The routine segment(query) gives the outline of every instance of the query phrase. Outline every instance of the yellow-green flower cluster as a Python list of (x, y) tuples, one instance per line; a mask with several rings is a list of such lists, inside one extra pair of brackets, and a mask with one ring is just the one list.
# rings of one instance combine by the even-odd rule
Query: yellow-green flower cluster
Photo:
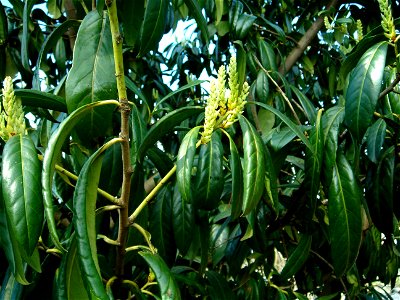
[(205, 110), (204, 132), (202, 132), (201, 143), (206, 144), (210, 141), (213, 131), (218, 128), (227, 128), (237, 121), (239, 115), (242, 114), (246, 101), (247, 96), (249, 92), (249, 86), (246, 81), (240, 89), (237, 70), (236, 58), (232, 57), (230, 61), (228, 73), (229, 78), (228, 83), (229, 88), (226, 88), (226, 70), (224, 66), (221, 66), (218, 71), (218, 75), (217, 79), (212, 81), (210, 87), (210, 93)]
[(21, 100), (14, 95), (14, 92), (11, 77), (6, 77), (3, 83), (3, 87), (2, 92), (3, 95), (2, 100), (2, 106), (0, 102), (0, 136), (5, 142), (11, 137), (18, 134), (25, 134), (25, 125), (24, 114), (21, 102)]
[(361, 20), (359, 18), (356, 23), (357, 27), (357, 42), (361, 41), (363, 37), (363, 25)]
[(327, 30), (329, 30), (333, 29), (333, 28), (329, 21), (328, 16), (325, 16), (324, 19), (324, 24)]
[(379, 5), (381, 13), (382, 20), (381, 23), (385, 33), (384, 33), (387, 38), (394, 42), (396, 39), (396, 35), (394, 23), (391, 8), (389, 5), (388, 0), (378, 0)]

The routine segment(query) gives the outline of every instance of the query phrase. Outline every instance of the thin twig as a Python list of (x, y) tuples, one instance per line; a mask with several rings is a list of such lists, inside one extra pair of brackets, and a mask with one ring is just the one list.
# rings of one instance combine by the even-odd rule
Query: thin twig
[(383, 91), (379, 94), (379, 99), (383, 98), (385, 96), (391, 92), (395, 90), (394, 89), (400, 81), (400, 73), (398, 73), (397, 72), (396, 77), (392, 83)]

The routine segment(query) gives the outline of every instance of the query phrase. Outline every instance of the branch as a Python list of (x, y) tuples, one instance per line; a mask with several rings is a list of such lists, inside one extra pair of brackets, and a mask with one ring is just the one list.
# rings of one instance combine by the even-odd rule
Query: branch
[(112, 39), (114, 60), (115, 64), (115, 73), (118, 92), (118, 96), (120, 104), (121, 124), (120, 138), (123, 140), (121, 144), (123, 171), (123, 177), (120, 202), (121, 202), (121, 207), (119, 211), (119, 224), (118, 231), (115, 272), (118, 277), (122, 277), (124, 274), (124, 263), (126, 243), (129, 230), (128, 211), (128, 206), (130, 193), (132, 169), (130, 156), (129, 135), (129, 123), (130, 107), (127, 96), (124, 73), (122, 46), (122, 37), (119, 31), (119, 25), (117, 13), (116, 0), (105, 0), (109, 15)]
[(394, 89), (396, 86), (400, 81), (400, 73), (398, 73), (397, 72), (396, 77), (392, 83), (383, 91), (380, 94), (378, 99), (380, 99), (382, 98), (391, 92), (395, 90)]
[[(306, 48), (310, 45), (311, 41), (314, 39), (318, 32), (322, 28), (324, 16), (320, 15), (318, 18), (307, 31), (300, 40), (297, 45), (297, 47), (292, 50), (287, 57), (283, 65), (280, 65), (279, 72), (283, 75), (289, 71), (301, 56), (304, 52)], [(332, 0), (330, 4), (326, 8), (326, 11), (336, 6), (338, 0)]]

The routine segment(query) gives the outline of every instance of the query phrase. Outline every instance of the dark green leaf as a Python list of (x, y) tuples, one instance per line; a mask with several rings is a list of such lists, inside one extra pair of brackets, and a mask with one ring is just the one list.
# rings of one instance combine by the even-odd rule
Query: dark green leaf
[(17, 281), (12, 272), (10, 267), (9, 267), (6, 272), (0, 289), (0, 299), (5, 300), (7, 300), (22, 299), (23, 285)]
[(362, 56), (354, 70), (350, 73), (349, 84), (346, 94), (345, 121), (351, 132), (357, 140), (361, 140), (372, 119), (375, 108), (381, 88), (383, 73), (385, 66), (387, 47), (387, 42), (382, 42), (373, 46)]
[(18, 97), (20, 97), (23, 105), (55, 110), (63, 112), (67, 112), (67, 108), (66, 106), (65, 99), (59, 96), (52, 94), (44, 92), (34, 90), (24, 89), (15, 89), (14, 94)]
[(237, 62), (237, 69), (238, 77), (239, 91), (241, 91), (243, 86), (243, 84), (246, 78), (246, 61), (247, 53), (245, 50), (241, 41), (235, 41), (234, 43), (237, 50), (236, 58)]
[(173, 211), (172, 215), (173, 227), (175, 241), (180, 253), (183, 255), (185, 255), (189, 248), (193, 238), (194, 218), (194, 214), (193, 209), (191, 204), (184, 200), (176, 188), (175, 188), (173, 200)]
[(141, 115), (136, 105), (132, 103), (130, 120), (131, 122), (131, 153), (132, 161), (135, 161), (137, 157), (138, 152), (142, 142), (147, 133), (147, 131), (146, 124)]
[(144, 18), (140, 32), (140, 43), (141, 41), (140, 50), (138, 56), (142, 56), (146, 55), (149, 51), (154, 49), (159, 42), (164, 32), (166, 17), (166, 13), (168, 9), (168, 1), (164, 0), (147, 0), (144, 14)]
[(120, 189), (123, 178), (123, 174), (122, 169), (123, 171), (122, 160), (122, 154), (121, 145), (115, 144), (107, 149), (105, 153), (101, 169), (101, 173), (99, 183), (99, 187), (103, 190), (107, 192), (112, 195), (117, 195)]
[(269, 94), (269, 83), (268, 78), (264, 71), (262, 70), (261, 69), (258, 73), (255, 83), (256, 100), (262, 103), (267, 103), (267, 101)]
[(193, 204), (196, 208), (208, 210), (211, 210), (217, 207), (220, 200), (220, 197), (224, 186), (223, 163), (223, 147), (220, 134), (218, 132), (214, 132), (211, 137), (211, 141), (209, 143), (201, 145), (198, 160), (197, 170), (194, 185), (195, 192), (193, 196)]
[(248, 120), (241, 116), (239, 118), (240, 125), (243, 133), (243, 149), (244, 153), (243, 168), (243, 214), (246, 215), (252, 211), (257, 205), (264, 191), (265, 167), (264, 146), (256, 130)]
[(253, 24), (257, 18), (256, 16), (247, 14), (248, 13), (243, 13), (242, 15), (241, 13), (237, 21), (236, 26), (234, 29), (235, 31), (235, 37), (240, 40), (246, 37)]
[(154, 165), (160, 174), (161, 178), (162, 177), (166, 176), (169, 171), (173, 168), (174, 168), (174, 163), (171, 159), (169, 155), (161, 150), (155, 146), (154, 146), (147, 151), (147, 155), (149, 159)]
[(243, 12), (243, 5), (241, 1), (237, 0), (233, 0), (230, 7), (229, 14), (229, 20), (230, 28), (233, 30), (238, 27), (237, 26), (238, 20), (240, 16)]
[[(145, 10), (145, 5), (146, 1), (142, 0), (137, 0), (133, 1), (123, 1), (121, 5), (121, 9), (119, 11), (121, 14), (122, 26), (124, 35), (124, 39), (128, 46), (133, 47), (138, 49), (141, 43), (140, 36), (141, 28), (144, 24), (143, 25), (143, 21)], [(99, 2), (104, 2), (103, 0)]]
[(318, 113), (315, 126), (311, 129), (310, 134), (309, 140), (312, 145), (313, 149), (312, 150), (306, 149), (305, 166), (305, 184), (307, 188), (308, 193), (307, 193), (312, 214), (314, 213), (315, 209), (320, 186), (320, 174), (322, 165), (323, 145), (323, 135), (321, 123), (322, 108)]
[(86, 290), (79, 265), (79, 260), (77, 246), (77, 240), (76, 235), (72, 235), (68, 253), (62, 257), (61, 264), (58, 272), (57, 285), (57, 298), (61, 300), (62, 299), (83, 299), (81, 300), (89, 299), (89, 296)]
[(203, 80), (195, 80), (191, 82), (170, 93), (157, 102), (156, 106), (154, 110), (156, 110), (156, 108), (168, 99), (179, 93), (183, 91), (191, 88), (195, 86), (199, 85), (205, 81)]
[(386, 134), (386, 122), (382, 119), (378, 119), (372, 126), (368, 128), (367, 145), (367, 154), (370, 160), (375, 163), (378, 161), (384, 141)]
[(180, 124), (184, 120), (192, 116), (199, 114), (205, 108), (199, 107), (182, 107), (184, 108), (177, 109), (166, 115), (154, 124), (145, 137), (138, 151), (137, 157), (139, 162), (142, 162), (147, 150), (155, 144), (160, 138)]
[(281, 275), (284, 280), (288, 279), (297, 273), (303, 265), (307, 259), (311, 248), (312, 236), (305, 234), (302, 235), (298, 244), (296, 248), (293, 252), (288, 258), (284, 267), (281, 273)]
[(29, 25), (31, 25), (30, 20), (31, 22), (30, 17), (31, 11), (37, 0), (26, 0), (24, 4), (23, 17), (23, 29), (21, 45), (21, 58), (23, 67), (27, 70), (30, 71), (29, 58), (29, 52), (28, 54), (29, 46), (30, 30)]
[[(109, 21), (107, 14), (99, 15), (97, 11), (91, 11), (84, 19), (78, 32), (74, 50), (73, 64), (68, 76), (65, 89), (67, 107), (70, 114), (80, 107), (87, 104), (108, 99), (117, 99), (117, 94), (114, 67), (114, 63), (110, 28)], [(89, 141), (97, 137), (105, 134), (111, 127), (111, 122), (113, 110), (108, 107), (103, 107), (98, 110), (93, 110), (89, 115), (82, 119), (76, 129), (79, 137), (84, 141)]]
[(4, 8), (2, 4), (0, 2), (0, 78), (4, 78), (5, 77), (6, 67), (7, 62), (6, 59), (6, 42), (8, 34), (8, 23)]
[(336, 164), (336, 154), (338, 146), (339, 127), (343, 121), (344, 117), (344, 107), (338, 106), (334, 106), (326, 111), (322, 117), (323, 139), (324, 148), (323, 155), (323, 179), (326, 190), (330, 190), (329, 189), (332, 179), (333, 169)]
[(90, 298), (104, 299), (108, 299), (103, 283), (98, 262), (96, 241), (97, 237), (95, 225), (95, 214), (97, 194), (98, 183), (100, 175), (103, 156), (108, 147), (112, 145), (113, 139), (111, 142), (98, 149), (85, 163), (81, 171), (77, 181), (73, 199), (73, 214), (74, 212), (73, 222), (76, 234), (78, 257), (84, 283)]
[(41, 166), (37, 154), (36, 149), (30, 137), (20, 135), (16, 135), (8, 140), (3, 150), (2, 169), (2, 187), (5, 210), (9, 221), (8, 226), (12, 232), (17, 233), (15, 237), (20, 247), (25, 249), (28, 256), (31, 256), (36, 248), (43, 224), (44, 215), (40, 178)]
[(314, 106), (310, 100), (297, 88), (295, 86), (291, 86), (292, 91), (295, 93), (301, 105), (304, 110), (306, 117), (310, 124), (314, 124), (316, 120), (317, 112), (316, 108)]
[(179, 288), (172, 274), (166, 264), (158, 254), (154, 254), (148, 251), (142, 251), (138, 253), (144, 258), (147, 263), (152, 269), (156, 277), (160, 291), (162, 300), (180, 300), (181, 298)]
[(76, 124), (84, 117), (93, 112), (93, 110), (100, 106), (111, 105), (118, 106), (120, 102), (113, 100), (105, 101), (92, 103), (82, 107), (73, 112), (71, 115), (62, 122), (55, 133), (50, 138), (44, 157), (43, 163), (42, 182), (43, 194), (45, 210), (45, 214), (51, 237), (57, 248), (62, 249), (57, 233), (56, 226), (54, 219), (53, 207), (52, 186), (54, 172), (57, 159), (60, 157), (63, 144), (70, 135), (71, 131), (75, 128)]
[(206, 272), (206, 275), (210, 286), (208, 286), (208, 291), (210, 295), (211, 299), (230, 300), (236, 299), (235, 295), (233, 294), (232, 290), (229, 285), (225, 278), (223, 277), (218, 273), (210, 270)]
[(198, 134), (200, 127), (195, 127), (188, 132), (185, 136), (180, 146), (178, 153), (176, 165), (177, 183), (180, 192), (184, 201), (189, 202), (193, 199), (192, 192), (192, 185), (191, 180), (194, 158), (196, 150), (196, 146)]
[(261, 61), (263, 67), (268, 71), (277, 71), (278, 69), (277, 67), (275, 54), (272, 48), (266, 41), (262, 39), (258, 39), (258, 49), (260, 57), (260, 61)]
[(331, 248), (331, 252), (335, 273), (340, 277), (353, 265), (358, 255), (361, 240), (362, 232), (361, 205), (361, 195), (357, 180), (350, 165), (347, 161), (344, 155), (340, 154), (338, 157), (337, 164), (334, 166), (332, 182), (329, 190), (328, 205), (329, 229)]
[(366, 197), (370, 214), (373, 222), (378, 229), (385, 234), (389, 234), (393, 233), (393, 205), (395, 200), (394, 195), (394, 187), (395, 153), (394, 148), (393, 146), (383, 152), (376, 166), (371, 166), (368, 170), (366, 182)]

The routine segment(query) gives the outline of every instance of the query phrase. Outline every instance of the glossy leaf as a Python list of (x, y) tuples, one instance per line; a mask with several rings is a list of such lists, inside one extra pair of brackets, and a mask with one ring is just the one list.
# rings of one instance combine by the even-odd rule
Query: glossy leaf
[(109, 143), (100, 148), (87, 160), (82, 169), (77, 181), (73, 199), (73, 214), (74, 212), (73, 222), (76, 234), (77, 244), (77, 252), (82, 275), (86, 290), (91, 298), (108, 299), (105, 289), (103, 285), (97, 255), (95, 219), (95, 214), (97, 194), (98, 183), (100, 175), (103, 156), (107, 148), (113, 144)]
[(253, 24), (257, 18), (256, 16), (247, 14), (248, 13), (243, 13), (242, 15), (241, 13), (237, 20), (236, 26), (234, 29), (236, 38), (240, 40), (246, 37)]
[(173, 205), (172, 220), (174, 236), (177, 247), (182, 255), (186, 254), (190, 246), (191, 242), (193, 238), (194, 220), (194, 213), (192, 204), (185, 201), (175, 187), (173, 199)]
[(340, 126), (343, 121), (344, 117), (344, 107), (336, 106), (329, 109), (323, 114), (322, 119), (323, 141), (324, 146), (323, 157), (323, 179), (326, 190), (330, 190), (329, 189), (332, 179), (333, 169), (336, 164), (336, 155), (338, 147), (338, 142), (339, 130)]
[(314, 124), (316, 120), (317, 112), (316, 108), (314, 106), (310, 100), (297, 88), (295, 86), (291, 86), (292, 91), (295, 93), (301, 105), (304, 110), (306, 117), (310, 124)]
[(248, 120), (241, 116), (239, 118), (240, 125), (243, 133), (243, 150), (244, 154), (243, 167), (243, 214), (246, 215), (252, 211), (257, 205), (261, 197), (264, 190), (265, 170), (264, 146), (256, 130)]
[(201, 145), (198, 159), (197, 170), (194, 185), (195, 192), (193, 196), (193, 204), (196, 208), (208, 210), (211, 210), (217, 207), (223, 190), (224, 185), (223, 162), (223, 147), (220, 134), (218, 132), (214, 132), (211, 137), (211, 141), (209, 143)]
[(281, 272), (281, 276), (283, 280), (288, 279), (297, 273), (306, 261), (308, 258), (311, 247), (312, 237), (313, 236), (305, 234), (302, 235), (298, 244), (292, 254), (289, 256), (283, 269)]
[(77, 242), (76, 235), (71, 236), (71, 241), (68, 253), (63, 256), (62, 258), (60, 267), (58, 271), (57, 286), (57, 298), (61, 300), (62, 299), (89, 299), (89, 296), (86, 290), (79, 265), (79, 260), (77, 246)]
[(135, 161), (137, 157), (138, 152), (142, 142), (147, 133), (147, 130), (145, 122), (142, 117), (136, 105), (134, 103), (131, 108), (131, 113), (130, 117), (131, 125), (131, 153), (132, 161)]
[(268, 71), (276, 71), (278, 70), (276, 62), (276, 57), (274, 52), (272, 48), (266, 41), (262, 39), (258, 39), (257, 43), (261, 62), (263, 67)]
[(166, 18), (165, 17), (168, 7), (168, 1), (164, 0), (147, 0), (146, 5), (142, 26), (140, 32), (140, 43), (141, 41), (140, 50), (138, 56), (142, 56), (146, 55), (149, 51), (154, 49), (159, 42), (164, 32)]
[(139, 48), (141, 42), (140, 37), (141, 28), (144, 24), (143, 25), (143, 21), (145, 10), (145, 0), (139, 0), (137, 1), (123, 1), (121, 4), (121, 11), (120, 9), (122, 25), (124, 35), (124, 39), (129, 47)]
[(386, 134), (386, 123), (383, 119), (379, 119), (368, 129), (367, 144), (367, 154), (370, 160), (375, 163), (378, 161), (384, 141)]
[(170, 93), (157, 102), (156, 106), (154, 110), (164, 102), (175, 95), (181, 92), (192, 88), (193, 87), (197, 86), (204, 82), (204, 80), (195, 80), (191, 82)]
[(255, 86), (256, 98), (259, 102), (266, 103), (269, 95), (269, 83), (268, 78), (264, 71), (262, 70), (261, 69), (258, 73), (257, 78), (255, 82)]
[(284, 122), (301, 140), (307, 147), (309, 150), (313, 151), (313, 148), (309, 141), (301, 130), (299, 125), (297, 125), (292, 121), (285, 115), (283, 113), (276, 109), (271, 106), (258, 102), (254, 103), (272, 112)]
[(151, 208), (150, 222), (149, 227), (149, 232), (151, 233), (152, 241), (154, 245), (157, 249), (159, 254), (167, 263), (171, 263), (175, 260), (176, 250), (176, 246), (174, 245), (173, 226), (173, 201), (172, 194), (167, 186), (157, 195), (157, 198), (154, 204)]
[(382, 42), (373, 46), (362, 56), (354, 70), (350, 73), (349, 84), (346, 94), (345, 115), (345, 122), (352, 134), (360, 141), (369, 125), (370, 125), (381, 88), (383, 73), (385, 66), (387, 47), (388, 47), (387, 42)]
[(16, 135), (8, 140), (4, 148), (2, 158), (2, 187), (5, 210), (9, 221), (8, 225), (11, 230), (16, 233), (15, 237), (20, 247), (25, 248), (28, 256), (32, 255), (36, 247), (41, 231), (44, 217), (44, 213), (41, 189), (40, 176), (41, 168), (39, 158), (38, 160), (36, 149), (30, 137), (20, 135)]
[(30, 71), (29, 58), (29, 46), (28, 48), (29, 43), (30, 33), (29, 34), (30, 29), (29, 27), (31, 21), (30, 18), (31, 11), (34, 5), (36, 4), (37, 0), (27, 0), (24, 2), (23, 19), (23, 28), (21, 46), (21, 60), (22, 64), (25, 69)]
[(240, 16), (243, 12), (243, 4), (241, 1), (237, 0), (233, 0), (230, 7), (229, 14), (229, 20), (230, 28), (234, 30), (237, 26), (238, 20)]
[(312, 144), (313, 150), (306, 149), (305, 166), (305, 183), (307, 187), (309, 203), (311, 210), (312, 214), (314, 213), (316, 206), (320, 185), (320, 175), (322, 166), (323, 144), (323, 135), (321, 123), (322, 109), (318, 113), (315, 126), (311, 129), (309, 141)]
[(52, 189), (53, 177), (55, 169), (56, 161), (60, 157), (63, 144), (70, 135), (71, 132), (80, 121), (83, 118), (90, 114), (100, 106), (112, 106), (117, 107), (120, 102), (113, 100), (103, 101), (89, 104), (80, 108), (75, 111), (61, 123), (56, 132), (51, 137), (48, 143), (48, 147), (45, 153), (43, 161), (42, 183), (45, 213), (47, 223), (51, 237), (57, 248), (63, 249), (58, 237), (54, 219)]
[(177, 158), (176, 167), (177, 185), (180, 192), (183, 200), (190, 203), (193, 199), (192, 192), (192, 185), (191, 181), (194, 158), (196, 151), (196, 145), (199, 131), (200, 127), (195, 127), (188, 132), (185, 136), (181, 144), (179, 149)]
[(154, 254), (148, 251), (142, 251), (138, 253), (143, 257), (146, 262), (151, 268), (156, 276), (157, 281), (159, 286), (162, 300), (177, 300), (181, 299), (180, 291), (178, 286), (172, 274), (166, 264), (158, 254)]
[(5, 273), (5, 274), (0, 290), (0, 299), (5, 300), (21, 299), (22, 297), (23, 289), (23, 285), (20, 284), (15, 278), (12, 272), (10, 266)]
[(14, 94), (18, 97), (20, 97), (23, 105), (48, 109), (64, 112), (67, 112), (67, 108), (66, 106), (65, 99), (59, 96), (52, 94), (44, 92), (26, 89), (15, 89)]
[[(82, 23), (78, 32), (74, 50), (74, 55), (71, 69), (66, 82), (65, 90), (68, 112), (71, 113), (80, 107), (87, 104), (108, 99), (117, 99), (117, 93), (114, 72), (109, 70), (114, 70), (114, 63), (110, 28), (109, 21), (107, 14), (99, 15), (97, 11), (92, 11), (86, 15)], [(94, 110), (87, 116), (80, 121), (76, 129), (79, 137), (84, 141), (89, 141), (94, 138), (105, 134), (111, 128), (111, 120), (113, 111), (108, 107), (103, 107), (98, 110)]]
[(371, 166), (368, 171), (366, 181), (366, 197), (370, 214), (373, 222), (380, 231), (386, 234), (392, 234), (394, 229), (393, 226), (393, 212), (395, 197), (395, 187), (394, 182), (395, 178), (394, 174), (395, 170), (395, 152), (393, 146), (383, 152), (376, 166)]
[(148, 132), (139, 148), (137, 156), (139, 162), (142, 162), (147, 150), (151, 147), (164, 135), (172, 130), (177, 126), (183, 121), (188, 118), (197, 115), (204, 109), (200, 107), (184, 107), (173, 111), (169, 113), (156, 122)]
[(358, 255), (361, 239), (362, 224), (361, 215), (361, 195), (357, 181), (353, 171), (345, 156), (340, 154), (337, 160), (337, 164), (334, 166), (332, 182), (329, 190), (328, 201), (329, 230), (330, 238), (332, 259), (336, 274), (340, 277), (353, 265)]

